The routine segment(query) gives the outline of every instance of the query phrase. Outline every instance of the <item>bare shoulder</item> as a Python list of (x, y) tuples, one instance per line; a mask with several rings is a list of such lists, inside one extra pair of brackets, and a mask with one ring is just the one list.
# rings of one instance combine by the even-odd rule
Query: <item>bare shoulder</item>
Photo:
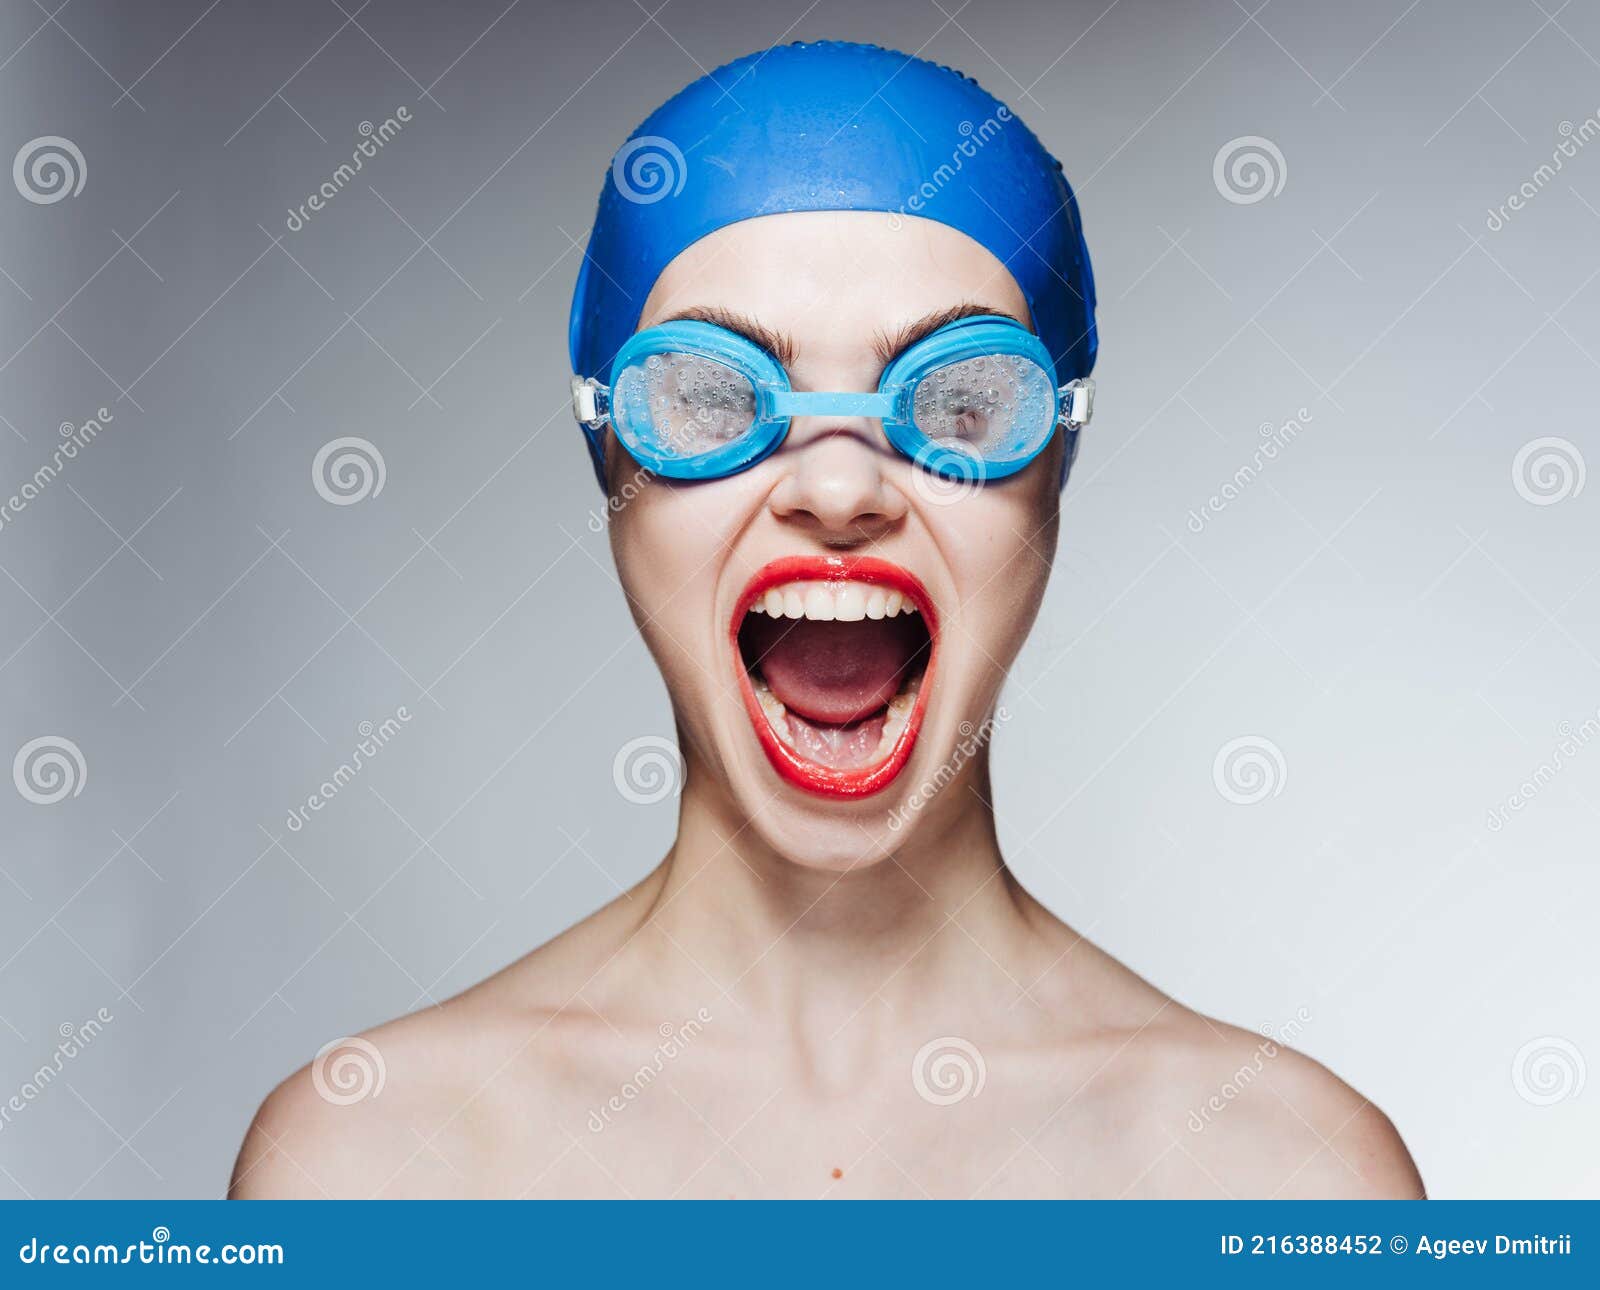
[(1378, 1106), (1292, 1046), (1313, 1033), (1314, 1019), (1306, 1008), (1261, 1034), (1226, 1024), (1186, 1007), (1104, 951), (1064, 929), (1071, 939), (1062, 961), (1077, 963), (1074, 970), (1057, 972), (1034, 991), (1046, 1012), (1074, 1023), (1054, 1049), (1055, 1090), (1065, 1090), (1068, 1102), (1050, 1115), (1060, 1163), (1086, 1155), (1111, 1165), (1091, 1186), (1093, 1194), (1161, 1196), (1323, 1198), (1421, 1198), (1422, 1179), (1397, 1131)]
[(1289, 1045), (1309, 1020), (1304, 1013), (1271, 1034), (1251, 1033), (1173, 1004), (1152, 1031), (1143, 1057), (1152, 1105), (1175, 1144), (1171, 1153), (1177, 1171), (1195, 1170), (1215, 1187), (1213, 1194), (1286, 1198), (1415, 1199), (1425, 1195), (1420, 1176), (1396, 1128), (1378, 1107), (1322, 1065)]
[(561, 1128), (592, 1085), (587, 1063), (611, 1039), (611, 1032), (582, 1001), (584, 990), (617, 942), (626, 937), (633, 917), (620, 899), (479, 984), (435, 1006), (330, 1044), (270, 1093), (254, 1117), (232, 1175), (229, 1194), (233, 1198), (436, 1197), (520, 1194), (570, 1141)]
[(267, 1096), (254, 1118), (235, 1166), (229, 1192), (232, 1198), (362, 1198), (395, 1194), (453, 1195), (455, 1189), (446, 1175), (430, 1176), (440, 1161), (451, 1158), (440, 1151), (443, 1144), (458, 1154), (475, 1130), (472, 1072), (484, 1070), (491, 1058), (494, 1039), (473, 1027), (470, 1015), (478, 1010), (469, 995), (329, 1044)]
[(549, 973), (530, 963), (537, 955), (443, 1003), (330, 1044), (270, 1093), (255, 1115), (235, 1166), (228, 1195), (236, 1199), (453, 1197), (517, 1193), (528, 1183), (502, 1173), (508, 1157), (534, 1166), (552, 1142), (565, 1146), (551, 1114), (584, 1085), (575, 1059), (595, 1021), (586, 1011), (563, 1011), (549, 985)]

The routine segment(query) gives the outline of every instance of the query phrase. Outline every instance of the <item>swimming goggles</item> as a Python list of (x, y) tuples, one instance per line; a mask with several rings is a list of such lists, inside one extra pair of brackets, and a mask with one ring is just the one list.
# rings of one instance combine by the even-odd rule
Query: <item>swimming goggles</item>
[(1070, 461), (1078, 430), (1091, 419), (1094, 382), (1079, 378), (1057, 387), (1051, 356), (1040, 339), (1013, 319), (985, 314), (951, 323), (906, 349), (884, 369), (876, 393), (793, 391), (784, 367), (766, 350), (728, 329), (700, 321), (672, 321), (635, 333), (615, 355), (609, 386), (592, 377), (572, 379), (573, 413), (593, 441), (608, 422), (629, 454), (647, 470), (676, 480), (724, 478), (753, 466), (780, 447), (795, 416), (842, 416), (877, 418), (893, 448), (920, 466), (942, 477), (963, 481), (1002, 479), (1021, 470), (1043, 451), (1058, 424), (1066, 428)]

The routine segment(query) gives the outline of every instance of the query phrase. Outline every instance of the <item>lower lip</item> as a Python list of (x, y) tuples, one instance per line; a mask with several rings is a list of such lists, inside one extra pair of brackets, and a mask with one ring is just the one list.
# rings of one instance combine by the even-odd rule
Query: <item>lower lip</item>
[[(937, 660), (939, 635), (937, 619), (929, 597), (921, 582), (902, 567), (869, 557), (792, 557), (768, 563), (752, 580), (737, 605), (730, 631), (730, 642), (745, 708), (762, 747), (775, 770), (790, 784), (817, 795), (837, 799), (853, 799), (869, 796), (887, 787), (907, 765), (915, 745), (929, 699)], [(779, 738), (757, 700), (739, 648), (738, 634), (751, 604), (773, 586), (799, 581), (858, 581), (897, 590), (917, 605), (929, 632), (930, 648), (921, 686), (905, 726), (886, 757), (874, 766), (848, 770), (823, 766), (802, 758)]]

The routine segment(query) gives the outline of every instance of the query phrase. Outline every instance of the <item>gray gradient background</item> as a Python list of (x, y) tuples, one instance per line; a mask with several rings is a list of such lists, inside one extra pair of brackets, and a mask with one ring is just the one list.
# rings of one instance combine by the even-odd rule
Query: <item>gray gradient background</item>
[[(1600, 143), (1580, 153), (1499, 233), (1484, 221), (1600, 103), (1600, 10), (1584, 4), (1281, 0), (1087, 3), (667, 4), (453, 3), (185, 0), (156, 4), (6, 0), (0, 11), (4, 156), (40, 134), (71, 137), (88, 159), (83, 193), (49, 206), (0, 193), (0, 495), (17, 489), (52, 452), (60, 423), (114, 411), (101, 438), (0, 533), (0, 763), (36, 736), (70, 737), (89, 766), (81, 794), (47, 807), (0, 786), (0, 1102), (52, 1056), (60, 1027), (108, 1008), (115, 1021), (0, 1133), (0, 1195), (218, 1195), (251, 1111), (273, 1083), (331, 1039), (462, 989), (599, 906), (652, 867), (672, 833), (672, 804), (631, 806), (613, 788), (612, 757), (633, 736), (672, 733), (664, 689), (632, 629), (590, 516), (599, 499), (565, 406), (565, 310), (604, 165), (632, 125), (698, 70), (784, 38), (838, 36), (884, 42), (963, 68), (1009, 102), (1063, 159), (1078, 188), (1101, 289), (1100, 407), (1069, 489), (1057, 577), (1010, 689), (995, 756), (1003, 840), (1023, 881), (1067, 920), (1186, 1003), (1255, 1029), (1311, 1014), (1297, 1041), (1390, 1112), (1437, 1196), (1597, 1194), (1600, 1076), (1579, 1087), (1571, 1050), (1600, 1062), (1593, 919), (1600, 746), (1584, 748), (1498, 833), (1485, 820), (1600, 704), (1600, 487), (1534, 506), (1513, 486), (1512, 458), (1533, 437), (1559, 434), (1600, 465), (1593, 396), (1600, 357)], [(329, 506), (311, 486), (318, 447), (347, 434), (377, 443), (388, 466), (384, 492), (356, 506)], [(1269, 136), (1287, 161), (1283, 192), (1253, 205), (1225, 202), (1211, 176), (1217, 149), (1243, 135)], [(1213, 786), (1213, 757), (1236, 736), (1270, 738), (1288, 768), (1279, 795), (1242, 807)], [(1261, 424), (1310, 411), (1306, 432), (1197, 535), (1185, 518), (1252, 456)], [(298, 835), (286, 817), (398, 705), (415, 717), (362, 775)], [(324, 211), (291, 235), (284, 216), (402, 103), (415, 118)], [(1526, 1043), (1550, 1037), (1571, 1045), (1554, 1105), (1521, 1097), (1513, 1064)]]

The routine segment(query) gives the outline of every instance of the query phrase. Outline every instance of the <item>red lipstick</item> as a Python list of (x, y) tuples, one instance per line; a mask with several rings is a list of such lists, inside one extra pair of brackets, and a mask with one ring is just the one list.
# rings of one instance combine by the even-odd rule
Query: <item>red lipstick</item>
[[(729, 638), (745, 708), (759, 741), (774, 769), (789, 783), (816, 795), (838, 799), (854, 799), (869, 796), (888, 786), (909, 762), (927, 706), (938, 656), (939, 632), (936, 610), (922, 581), (903, 567), (874, 557), (830, 556), (786, 556), (762, 566), (742, 591), (732, 616)], [(899, 592), (921, 614), (929, 636), (928, 654), (920, 685), (905, 724), (885, 756), (877, 763), (857, 768), (828, 767), (802, 756), (778, 736), (757, 698), (740, 646), (740, 631), (752, 605), (770, 589), (792, 582), (851, 582), (868, 584)]]

